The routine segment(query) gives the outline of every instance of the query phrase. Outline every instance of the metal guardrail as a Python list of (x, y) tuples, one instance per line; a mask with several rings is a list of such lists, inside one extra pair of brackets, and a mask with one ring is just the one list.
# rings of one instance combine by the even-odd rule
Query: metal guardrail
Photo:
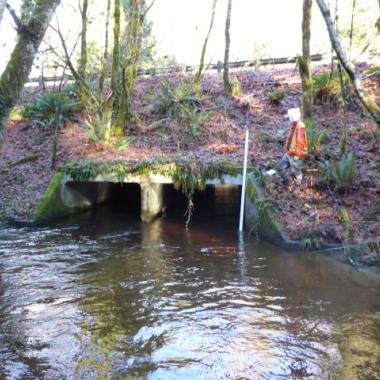
[[(229, 68), (239, 68), (271, 65), (275, 65), (296, 63), (298, 57), (292, 57), (288, 58), (268, 58), (252, 61), (238, 61), (229, 63)], [(138, 70), (138, 76), (156, 76), (174, 73), (177, 72), (183, 72), (188, 73), (196, 71), (199, 67), (199, 65), (180, 65), (176, 67), (168, 67), (141, 69)], [(42, 76), (28, 79), (27, 83), (36, 83), (57, 82), (74, 79), (72, 75), (66, 75), (62, 76)], [(206, 66), (205, 70), (216, 70), (220, 73), (223, 69), (223, 62), (219, 61), (219, 62)], [(316, 54), (311, 56), (311, 61), (315, 62), (323, 60), (323, 54)]]

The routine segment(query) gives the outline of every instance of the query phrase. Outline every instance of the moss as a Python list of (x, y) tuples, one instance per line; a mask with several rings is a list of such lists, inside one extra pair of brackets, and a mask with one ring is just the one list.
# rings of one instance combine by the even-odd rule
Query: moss
[(252, 181), (247, 181), (247, 185), (246, 189), (249, 199), (253, 200), (257, 197), (257, 193), (254, 187), (251, 182)]
[(248, 202), (251, 206), (250, 211), (248, 211), (248, 217), (250, 228), (256, 230), (258, 235), (272, 242), (282, 245), (284, 240), (282, 233), (282, 225), (276, 220), (272, 202), (263, 195), (256, 182), (251, 177), (247, 182), (247, 195), (249, 200)]
[(165, 159), (143, 160), (136, 164), (123, 161), (116, 161), (108, 163), (86, 161), (82, 163), (74, 162), (70, 163), (62, 169), (63, 173), (70, 175), (74, 181), (84, 181), (92, 179), (99, 175), (112, 175), (116, 177), (119, 182), (123, 182), (127, 175), (138, 175), (142, 176), (150, 174), (156, 174), (166, 176), (171, 178), (175, 187), (181, 190), (186, 194), (190, 194), (197, 189), (201, 190), (205, 187), (207, 179), (217, 178), (224, 174), (234, 176), (241, 174), (242, 170), (240, 166), (233, 162), (222, 160), (216, 161), (208, 164), (198, 161), (190, 161), (182, 157), (178, 157), (173, 159)]
[(42, 219), (49, 214), (49, 213), (52, 208), (53, 203), (54, 205), (54, 200), (58, 191), (60, 187), (63, 176), (63, 172), (57, 172), (50, 182), (49, 186), (41, 200), (34, 215), (34, 219), (37, 220)]
[(25, 107), (23, 106), (17, 106), (13, 108), (9, 116), (9, 119), (14, 121), (23, 120), (25, 116)]

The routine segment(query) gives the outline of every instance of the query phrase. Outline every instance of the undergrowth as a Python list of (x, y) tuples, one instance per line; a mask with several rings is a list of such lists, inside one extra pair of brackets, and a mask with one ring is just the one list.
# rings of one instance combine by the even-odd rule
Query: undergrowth
[(67, 93), (45, 92), (42, 97), (29, 104), (25, 105), (23, 112), (23, 117), (34, 120), (44, 129), (54, 127), (54, 128), (63, 124), (74, 114), (78, 107), (78, 102), (70, 97)]
[[(339, 103), (341, 96), (341, 81), (339, 73), (335, 72), (332, 74), (329, 72), (322, 72), (324, 73), (313, 74), (312, 78), (313, 84), (314, 100), (318, 103)], [(342, 79), (343, 81), (343, 86), (346, 87), (348, 86), (349, 82), (347, 75), (343, 75)]]

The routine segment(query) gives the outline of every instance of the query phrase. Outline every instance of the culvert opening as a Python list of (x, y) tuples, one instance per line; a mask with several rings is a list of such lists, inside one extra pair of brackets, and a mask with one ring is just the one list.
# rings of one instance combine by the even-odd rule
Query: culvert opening
[[(241, 186), (237, 185), (207, 185), (204, 190), (195, 192), (193, 198), (193, 212), (191, 220), (191, 225), (207, 225), (212, 224), (227, 229), (232, 229), (237, 228), (240, 210)], [(165, 185), (164, 190), (164, 199), (165, 211), (163, 216), (166, 218), (181, 220), (185, 221), (188, 208), (188, 199), (182, 192), (175, 189), (173, 185)]]
[[(238, 223), (240, 208), (241, 186), (237, 185), (207, 185), (203, 191), (195, 191), (193, 198), (193, 211), (191, 220), (191, 224), (204, 225), (210, 225), (211, 223), (224, 229), (235, 229)], [(142, 212), (141, 205), (141, 184), (132, 183), (88, 182), (70, 182), (68, 186), (92, 201), (94, 208), (105, 206), (114, 212), (127, 214), (139, 218)], [(172, 184), (162, 184), (162, 204), (163, 212), (160, 216), (166, 219), (170, 219), (185, 223), (189, 204), (187, 197), (183, 194), (181, 190), (176, 190)]]
[(139, 215), (141, 210), (141, 189), (139, 184), (133, 183), (123, 183), (101, 182), (71, 182), (67, 185), (72, 189), (79, 193), (86, 198), (90, 200), (95, 208), (106, 206), (108, 208), (133, 215)]

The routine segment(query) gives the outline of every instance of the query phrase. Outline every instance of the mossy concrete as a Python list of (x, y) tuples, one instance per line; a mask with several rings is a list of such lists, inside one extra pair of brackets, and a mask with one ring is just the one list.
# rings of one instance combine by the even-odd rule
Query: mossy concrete
[(95, 183), (89, 189), (79, 185), (75, 187), (70, 183), (70, 178), (62, 173), (61, 172), (57, 172), (51, 181), (47, 189), (38, 206), (33, 218), (34, 223), (43, 223), (88, 209), (107, 200), (109, 193), (108, 184), (104, 183)]
[(141, 189), (141, 220), (145, 222), (149, 222), (155, 219), (162, 213), (163, 207), (163, 184), (159, 183), (142, 182), (140, 183)]

